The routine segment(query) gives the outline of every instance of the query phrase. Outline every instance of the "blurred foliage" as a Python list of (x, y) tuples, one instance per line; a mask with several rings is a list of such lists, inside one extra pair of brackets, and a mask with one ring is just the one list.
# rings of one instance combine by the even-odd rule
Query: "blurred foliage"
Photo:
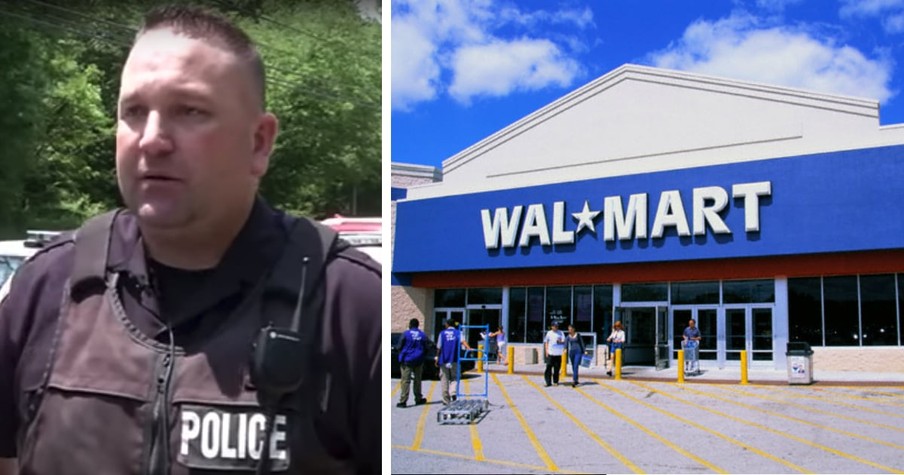
[[(143, 12), (162, 2), (103, 0), (22, 0), (0, 2), (0, 132), (0, 238), (19, 238), (26, 228), (63, 229), (76, 227), (89, 216), (122, 205), (115, 178), (115, 114), (121, 69)], [(268, 108), (279, 117), (281, 132), (260, 192), (269, 202), (290, 212), (321, 218), (334, 214), (379, 216), (381, 209), (381, 24), (363, 19), (352, 0), (208, 0), (182, 3), (202, 4), (232, 17), (255, 41), (267, 67)]]

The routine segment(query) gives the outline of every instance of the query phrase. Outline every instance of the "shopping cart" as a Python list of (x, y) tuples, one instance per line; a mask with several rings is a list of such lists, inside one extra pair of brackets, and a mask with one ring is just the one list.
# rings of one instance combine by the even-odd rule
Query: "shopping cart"
[(682, 347), (685, 356), (684, 361), (684, 372), (685, 376), (696, 375), (700, 375), (699, 360), (699, 351), (698, 353), (699, 342), (694, 340), (682, 340)]

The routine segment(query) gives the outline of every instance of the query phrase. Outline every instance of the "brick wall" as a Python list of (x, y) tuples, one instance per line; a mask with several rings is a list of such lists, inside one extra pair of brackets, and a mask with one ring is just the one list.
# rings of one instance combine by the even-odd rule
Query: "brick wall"
[(815, 347), (813, 357), (813, 371), (816, 376), (820, 370), (837, 371), (884, 372), (904, 373), (904, 348), (871, 348), (867, 347), (859, 348), (845, 348)]

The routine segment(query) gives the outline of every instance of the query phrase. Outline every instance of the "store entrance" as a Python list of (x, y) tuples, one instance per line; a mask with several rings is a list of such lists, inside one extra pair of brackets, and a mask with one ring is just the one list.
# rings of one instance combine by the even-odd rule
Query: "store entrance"
[(655, 305), (651, 306), (622, 307), (620, 312), (626, 338), (623, 360), (623, 365), (644, 366), (655, 366), (659, 369), (667, 368), (669, 364), (668, 339), (668, 311), (666, 305)]
[[(464, 324), (472, 326), (483, 325), (488, 325), (488, 329), (490, 333), (496, 331), (501, 323), (501, 306), (493, 305), (481, 305), (477, 306), (468, 306), (467, 311), (467, 317)], [(471, 347), (476, 349), (477, 345), (481, 338), (479, 329), (472, 328), (463, 337), (467, 339), (468, 343)]]
[(677, 358), (676, 350), (680, 349), (683, 333), (690, 319), (694, 319), (701, 335), (698, 357), (705, 366), (706, 362), (721, 368), (732, 362), (737, 365), (742, 350), (747, 351), (749, 361), (753, 364), (761, 362), (771, 362), (773, 358), (773, 306), (769, 304), (746, 304), (748, 305), (702, 306), (676, 306), (672, 308), (672, 359)]
[(435, 342), (438, 341), (438, 334), (445, 329), (445, 321), (450, 318), (460, 325), (464, 322), (466, 310), (465, 308), (436, 308), (434, 311), (434, 318), (432, 330), (429, 334), (430, 338)]

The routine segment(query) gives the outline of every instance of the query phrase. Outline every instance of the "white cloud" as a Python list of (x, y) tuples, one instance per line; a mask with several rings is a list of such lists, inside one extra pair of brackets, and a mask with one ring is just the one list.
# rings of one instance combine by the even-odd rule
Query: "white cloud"
[(580, 69), (579, 64), (565, 56), (555, 44), (547, 40), (520, 39), (512, 41), (494, 41), (487, 44), (464, 46), (456, 51), (452, 60), (452, 69), (456, 72), (448, 92), (457, 101), (467, 104), (473, 98), (479, 96), (504, 96), (514, 91), (541, 89), (550, 85), (567, 87)]
[(649, 61), (655, 66), (812, 90), (821, 92), (876, 99), (883, 103), (897, 93), (889, 87), (894, 63), (886, 57), (869, 58), (855, 48), (838, 44), (830, 38), (821, 38), (803, 29), (781, 26), (765, 26), (756, 18), (740, 12), (714, 22), (699, 20), (688, 27), (680, 40), (663, 50), (650, 54)]
[(788, 6), (795, 5), (800, 3), (804, 0), (756, 0), (756, 5), (760, 8), (773, 11), (777, 11), (781, 12)]
[[(582, 70), (566, 51), (578, 51), (579, 42), (574, 37), (548, 30), (547, 25), (566, 25), (572, 32), (594, 26), (591, 9), (573, 9), (525, 11), (511, 5), (499, 7), (493, 0), (393, 0), (392, 6), (392, 101), (394, 110), (409, 110), (420, 102), (436, 99), (447, 92), (454, 100), (467, 104), (476, 96), (504, 96), (518, 90), (533, 90), (551, 86), (567, 87)], [(530, 37), (514, 38), (510, 32), (504, 38), (500, 31), (503, 26), (507, 31), (522, 30), (533, 33)], [(534, 32), (549, 33), (547, 38)]]
[(391, 101), (393, 109), (406, 110), (414, 103), (433, 99), (436, 95), (436, 89), (440, 74), (440, 69), (432, 57), (435, 52), (435, 47), (431, 40), (422, 33), (413, 22), (405, 20), (393, 22), (392, 29), (392, 72), (393, 76)]
[(550, 12), (545, 10), (540, 10), (532, 12), (524, 12), (515, 7), (505, 7), (498, 12), (498, 19), (503, 22), (510, 22), (526, 26), (533, 26), (539, 23), (566, 24), (570, 24), (582, 29), (594, 25), (593, 18), (593, 14), (590, 8), (586, 6), (583, 10), (575, 9), (567, 9)]
[(889, 33), (895, 34), (904, 32), (904, 12), (903, 12), (887, 17), (883, 23), (885, 30)]
[(839, 15), (843, 18), (877, 18), (880, 22), (885, 32), (891, 34), (895, 34), (904, 33), (904, 0), (842, 0), (842, 5), (839, 11)]
[(843, 18), (858, 16), (868, 17), (873, 16), (877, 16), (888, 10), (900, 10), (904, 5), (904, 0), (841, 0), (841, 5), (839, 15)]

